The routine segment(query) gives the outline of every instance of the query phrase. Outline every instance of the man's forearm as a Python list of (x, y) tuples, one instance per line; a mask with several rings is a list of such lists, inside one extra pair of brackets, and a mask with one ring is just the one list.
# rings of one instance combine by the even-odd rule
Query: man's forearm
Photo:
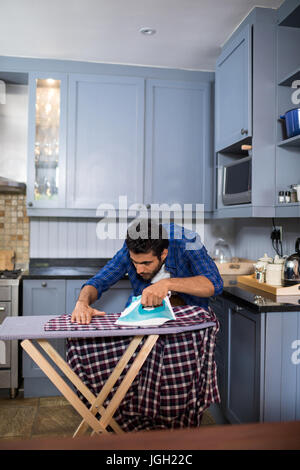
[(213, 283), (209, 279), (204, 276), (192, 276), (194, 277), (180, 278), (172, 278), (168, 279), (169, 289), (170, 290), (175, 292), (188, 294), (201, 297), (209, 297), (214, 295), (215, 289)]
[(90, 285), (86, 285), (81, 289), (80, 294), (78, 298), (77, 302), (82, 302), (83, 304), (90, 305), (94, 303), (97, 299), (98, 297), (98, 293), (97, 289), (93, 286)]

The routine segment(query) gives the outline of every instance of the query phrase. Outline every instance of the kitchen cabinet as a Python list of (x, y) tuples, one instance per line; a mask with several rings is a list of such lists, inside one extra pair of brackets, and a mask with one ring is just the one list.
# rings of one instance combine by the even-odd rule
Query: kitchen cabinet
[[(214, 218), (255, 217), (275, 217), (275, 144), (274, 140), (275, 130), (275, 119), (276, 88), (274, 77), (275, 66), (276, 32), (276, 10), (255, 7), (223, 47), (216, 66), (215, 127), (214, 182), (215, 180)], [(227, 164), (248, 156), (248, 152), (241, 149), (242, 144), (252, 145), (252, 160), (251, 203), (230, 205), (224, 205), (222, 200), (223, 178), (223, 167)]]
[(216, 339), (215, 359), (217, 367), (217, 378), (219, 391), (221, 400), (220, 407), (222, 410), (224, 417), (226, 414), (227, 398), (228, 378), (228, 366), (227, 362), (228, 354), (228, 344), (229, 346), (228, 337), (228, 309), (224, 300), (222, 296), (210, 298), (210, 305), (216, 315), (219, 322), (219, 330), (217, 334)]
[[(124, 309), (128, 299), (132, 292), (132, 290), (130, 282), (126, 280), (122, 280), (117, 283), (113, 286), (107, 291), (103, 293), (100, 299), (95, 302), (92, 306), (97, 309), (101, 311), (105, 311), (107, 313), (116, 313), (120, 312)], [(85, 281), (86, 280), (68, 280), (66, 287), (66, 309), (67, 313), (72, 313), (75, 303), (78, 298), (81, 288)]]
[(242, 423), (259, 421), (259, 413), (260, 357), (260, 323), (261, 317), (238, 305), (227, 301), (222, 296), (211, 299), (210, 304), (214, 311), (218, 319), (220, 327), (216, 340), (216, 344), (215, 359), (217, 367), (217, 373), (218, 383), (221, 400), (220, 407), (225, 418), (231, 423)]
[(66, 187), (65, 183), (66, 165), (66, 149), (67, 95), (67, 74), (60, 74), (52, 73), (29, 73), (29, 112), (28, 127), (27, 190), (27, 202), (28, 210), (49, 208), (56, 209), (65, 207), (65, 201)]
[[(79, 294), (80, 289), (86, 280), (62, 279), (57, 280), (53, 279), (42, 278), (40, 279), (23, 279), (23, 315), (60, 315), (72, 312)], [(60, 393), (49, 380), (35, 363), (29, 357), (24, 351), (23, 353), (24, 396), (29, 397), (52, 396), (60, 395)], [(129, 280), (121, 280), (108, 291), (104, 293), (100, 300), (96, 301), (93, 306), (108, 313), (121, 312), (124, 308), (128, 298), (132, 291)], [(64, 338), (49, 341), (64, 359), (66, 355), (66, 347)], [(56, 368), (57, 372), (63, 374), (60, 370)]]
[(164, 203), (170, 206), (174, 205), (193, 204), (194, 211), (196, 203), (205, 205), (205, 211), (212, 211), (212, 144), (210, 136), (210, 128), (211, 112), (210, 108), (211, 92), (209, 83), (190, 82), (186, 81), (154, 80), (146, 80), (146, 110), (145, 183), (145, 203), (160, 205)]
[(128, 204), (143, 203), (143, 157), (144, 135), (144, 80), (139, 77), (130, 77), (101, 75), (71, 74), (69, 78), (68, 139), (68, 146), (67, 207), (79, 209), (96, 209), (102, 203), (112, 204), (117, 210), (119, 206), (119, 196), (126, 196)]
[[(106, 64), (82, 67), (62, 61), (59, 65), (52, 63), (54, 72), (29, 72), (29, 109), (27, 211), (29, 216), (78, 217), (98, 217), (97, 209), (102, 203), (102, 209), (117, 210), (132, 206), (138, 211), (145, 205), (149, 210), (152, 204), (191, 204), (195, 212), (195, 204), (204, 204), (207, 215), (213, 208), (213, 136), (211, 83), (213, 74), (206, 72), (195, 72), (119, 66), (110, 66)], [(45, 68), (49, 61), (39, 61), (39, 66)], [(85, 69), (90, 73), (77, 73), (77, 69)], [(121, 208), (119, 196), (124, 196)], [(57, 68), (66, 72), (56, 72)]]
[(215, 87), (216, 110), (215, 131), (215, 147), (216, 151), (220, 151), (245, 139), (252, 136), (252, 64), (251, 60), (252, 54), (251, 48), (252, 40), (251, 36), (252, 32), (251, 27), (248, 23), (241, 30), (239, 34), (227, 43), (218, 59), (216, 64)]
[(261, 317), (238, 305), (227, 304), (228, 308), (228, 363), (227, 392), (226, 415), (231, 423), (242, 423), (259, 421), (260, 413), (259, 404), (260, 392), (260, 354), (261, 350), (260, 337), (260, 325)]
[[(261, 308), (254, 304), (253, 309), (244, 306), (242, 300), (236, 296), (236, 301), (227, 298), (228, 294), (225, 289), (224, 294), (216, 299), (210, 299), (210, 305), (216, 313), (220, 326), (216, 341), (215, 359), (217, 365), (218, 383), (221, 399), (219, 407), (222, 413), (222, 419), (231, 423), (266, 422), (292, 421), (300, 419), (300, 395), (299, 391), (300, 377), (300, 315), (299, 306), (295, 305), (290, 311), (286, 311), (284, 304), (280, 307), (280, 311), (274, 311), (277, 306), (271, 301), (269, 306), (262, 301)], [(248, 291), (246, 296), (249, 300), (250, 295)]]
[[(60, 315), (65, 313), (65, 280), (42, 279), (40, 280), (23, 280), (23, 316), (42, 315)], [(24, 388), (24, 397), (45, 396), (58, 395), (57, 389), (51, 383), (41, 370), (29, 357), (24, 351), (23, 354), (23, 366)], [(49, 341), (62, 357), (65, 357), (65, 339), (57, 339)], [(62, 373), (56, 368), (57, 372)]]
[(299, 14), (300, 8), (300, 1), (287, 1), (277, 10), (277, 21), (278, 25), (276, 30), (277, 50), (277, 59), (276, 78), (277, 92), (276, 115), (276, 196), (275, 204), (276, 208), (276, 217), (300, 217), (300, 201), (294, 201), (291, 203), (279, 203), (278, 198), (278, 192), (291, 190), (290, 185), (300, 183), (300, 136), (287, 138), (284, 121), (279, 120), (280, 116), (289, 110), (300, 106), (300, 97), (299, 88), (300, 73), (299, 58), (300, 24)]

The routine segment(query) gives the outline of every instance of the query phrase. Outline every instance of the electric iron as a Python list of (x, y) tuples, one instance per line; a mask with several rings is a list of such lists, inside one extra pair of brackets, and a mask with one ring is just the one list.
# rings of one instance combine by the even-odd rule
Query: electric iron
[(165, 297), (161, 306), (153, 307), (143, 307), (141, 303), (141, 295), (133, 298), (132, 302), (121, 314), (119, 318), (115, 323), (116, 325), (125, 326), (158, 326), (170, 320), (174, 320), (176, 319), (168, 296)]

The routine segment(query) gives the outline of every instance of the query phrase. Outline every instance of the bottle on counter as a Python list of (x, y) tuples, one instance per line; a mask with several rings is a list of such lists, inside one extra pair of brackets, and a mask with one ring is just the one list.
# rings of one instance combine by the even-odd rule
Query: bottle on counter
[(286, 191), (285, 194), (285, 201), (286, 203), (290, 203), (291, 201), (291, 193), (290, 191)]
[(279, 203), (283, 203), (285, 202), (285, 198), (284, 191), (279, 191), (278, 196), (278, 201)]

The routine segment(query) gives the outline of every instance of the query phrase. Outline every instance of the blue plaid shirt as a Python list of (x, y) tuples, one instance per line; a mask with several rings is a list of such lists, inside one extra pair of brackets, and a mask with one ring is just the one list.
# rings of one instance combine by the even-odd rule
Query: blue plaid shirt
[[(223, 289), (223, 281), (215, 264), (202, 243), (198, 234), (174, 224), (163, 225), (167, 231), (169, 236), (169, 241), (168, 254), (165, 260), (165, 267), (166, 271), (170, 272), (171, 277), (183, 278), (201, 275), (209, 279), (215, 287), (214, 296), (221, 294)], [(137, 276), (135, 267), (131, 261), (128, 248), (125, 241), (123, 246), (115, 255), (95, 276), (90, 279), (82, 286), (91, 285), (95, 287), (98, 291), (98, 298), (113, 285), (124, 277), (127, 272), (133, 291), (127, 302), (126, 307), (130, 303), (133, 295), (136, 296), (141, 295), (143, 290), (151, 284), (151, 281), (145, 281)], [(208, 306), (208, 298), (195, 296), (181, 293), (179, 294), (188, 305), (197, 305), (207, 309)]]

